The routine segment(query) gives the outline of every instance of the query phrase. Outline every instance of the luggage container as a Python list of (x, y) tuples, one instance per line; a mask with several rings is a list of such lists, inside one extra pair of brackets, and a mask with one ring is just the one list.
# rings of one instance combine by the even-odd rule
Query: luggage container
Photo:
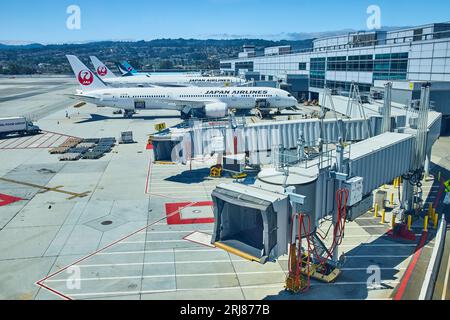
[(131, 144), (136, 142), (133, 139), (133, 133), (132, 131), (128, 131), (126, 132), (122, 132), (121, 135), (119, 142), (119, 144)]
[(99, 159), (104, 156), (104, 153), (100, 152), (90, 151), (86, 153), (82, 156), (82, 159), (86, 159), (91, 160)]
[(82, 141), (82, 139), (76, 138), (68, 138), (67, 140), (60, 145), (60, 147), (66, 147), (70, 148), (75, 147)]
[(79, 143), (77, 146), (77, 148), (86, 148), (90, 149), (96, 146), (96, 143), (86, 142), (81, 142), (83, 143)]
[(54, 148), (50, 150), (49, 151), (50, 154), (63, 154), (67, 152), (70, 148), (68, 147), (57, 147), (55, 148)]
[(80, 147), (75, 147), (68, 150), (69, 153), (75, 153), (82, 154), (86, 153), (89, 149), (90, 148)]
[(59, 159), (61, 161), (76, 161), (80, 159), (81, 158), (81, 154), (79, 153), (67, 153), (65, 154), (60, 156)]

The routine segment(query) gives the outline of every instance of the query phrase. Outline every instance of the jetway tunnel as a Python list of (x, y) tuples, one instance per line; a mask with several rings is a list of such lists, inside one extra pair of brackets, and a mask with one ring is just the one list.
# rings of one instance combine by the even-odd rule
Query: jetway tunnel
[(270, 256), (277, 255), (276, 246), (284, 242), (279, 234), (279, 230), (288, 224), (289, 213), (289, 209), (286, 202), (287, 196), (279, 195), (279, 196), (267, 191), (248, 188), (238, 185), (222, 188), (219, 186), (213, 191), (212, 196), (214, 207), (215, 220), (220, 222), (215, 225), (213, 236), (214, 242), (216, 246), (238, 255), (246, 259), (264, 264), (268, 260)]
[[(306, 227), (313, 234), (322, 218), (335, 215), (337, 211), (336, 196), (338, 190), (345, 188), (349, 190), (346, 220), (353, 220), (370, 210), (373, 206), (373, 191), (413, 169), (413, 156), (415, 144), (415, 135), (389, 132), (346, 147), (342, 151), (342, 160), (339, 168), (339, 151), (333, 151), (329, 159), (318, 158), (311, 160), (305, 166), (305, 161), (301, 161), (287, 171), (270, 168), (262, 169), (253, 185), (247, 185), (236, 183), (219, 185), (213, 192), (215, 223), (212, 243), (218, 247), (250, 260), (264, 264), (269, 261), (273, 261), (288, 253), (293, 214), (300, 213), (310, 216), (311, 225)], [(300, 202), (295, 199), (302, 198)]]

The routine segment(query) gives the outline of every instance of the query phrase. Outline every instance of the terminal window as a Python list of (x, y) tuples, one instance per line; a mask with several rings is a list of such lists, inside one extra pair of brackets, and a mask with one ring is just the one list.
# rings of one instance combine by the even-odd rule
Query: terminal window
[(307, 70), (307, 63), (299, 63), (299, 70), (303, 71)]
[(310, 87), (319, 88), (324, 88), (325, 84), (325, 78), (326, 62), (326, 58), (311, 58), (310, 67)]
[(375, 56), (374, 70), (374, 74), (373, 76), (374, 80), (406, 80), (407, 76), (408, 62), (408, 53), (393, 53), (391, 54), (379, 54)]

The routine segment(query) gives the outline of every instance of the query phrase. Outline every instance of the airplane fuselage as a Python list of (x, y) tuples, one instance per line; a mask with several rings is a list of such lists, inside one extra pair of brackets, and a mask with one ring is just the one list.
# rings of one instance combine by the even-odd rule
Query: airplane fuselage
[(114, 87), (125, 86), (148, 86), (155, 85), (190, 86), (201, 86), (205, 87), (218, 86), (226, 86), (241, 85), (245, 83), (245, 80), (237, 77), (210, 77), (191, 75), (157, 75), (149, 74), (147, 75), (141, 75), (125, 77), (120, 77), (103, 79), (104, 82), (109, 85)]
[(217, 103), (221, 103), (226, 105), (228, 109), (254, 109), (258, 101), (264, 101), (272, 108), (281, 110), (290, 107), (295, 106), (297, 102), (288, 92), (276, 88), (250, 87), (198, 87), (176, 88), (159, 87), (157, 88), (114, 88), (83, 92), (77, 94), (78, 99), (99, 105), (133, 111), (137, 109), (161, 109), (182, 110), (186, 107), (194, 108), (201, 108), (208, 104)]

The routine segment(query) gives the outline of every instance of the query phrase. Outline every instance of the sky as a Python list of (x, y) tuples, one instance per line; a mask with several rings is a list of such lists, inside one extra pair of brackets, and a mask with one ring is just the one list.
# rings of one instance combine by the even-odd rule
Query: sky
[[(292, 33), (311, 33), (349, 29), (364, 30), (368, 19), (367, 8), (371, 5), (378, 5), (381, 9), (381, 26), (412, 26), (435, 22), (450, 21), (450, 1), (438, 0), (370, 0), (338, 0), (200, 0), (128, 0), (124, 1), (106, 0), (16, 0), (2, 2), (0, 6), (0, 42), (18, 43), (23, 42), (56, 43), (65, 43), (107, 40), (148, 40), (162, 38), (263, 38), (273, 40), (292, 37)], [(66, 11), (69, 5), (78, 5), (81, 11), (81, 28), (77, 30), (70, 30), (65, 26), (69, 15)]]

